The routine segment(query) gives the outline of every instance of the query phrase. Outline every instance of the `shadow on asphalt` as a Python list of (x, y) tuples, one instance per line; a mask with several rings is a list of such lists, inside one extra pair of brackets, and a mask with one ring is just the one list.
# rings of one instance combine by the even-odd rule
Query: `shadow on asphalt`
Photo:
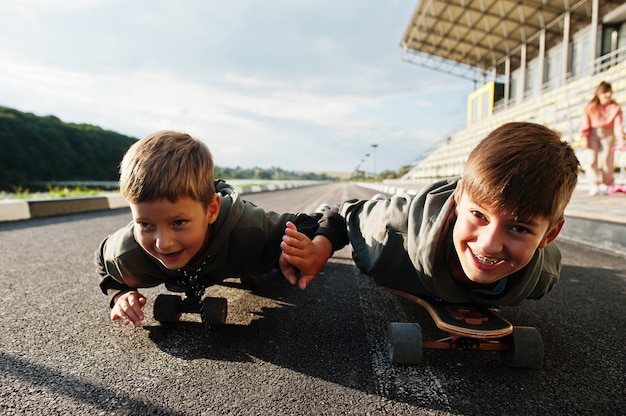
[[(437, 330), (425, 311), (414, 304), (372, 285), (357, 285), (355, 280), (369, 278), (355, 272), (354, 266), (328, 264), (324, 278), (319, 278), (304, 292), (296, 291), (282, 280), (274, 280), (261, 286), (252, 293), (280, 301), (283, 307), (264, 309), (253, 312), (261, 317), (246, 325), (227, 325), (207, 331), (200, 323), (182, 322), (176, 325), (146, 327), (150, 338), (159, 349), (180, 359), (189, 360), (205, 359), (244, 362), (260, 360), (348, 387), (418, 406), (433, 406), (432, 397), (425, 398), (407, 388), (380, 388), (377, 383), (392, 384), (403, 378), (405, 384), (424, 379), (424, 374), (434, 374), (446, 391), (454, 393), (443, 410), (463, 413), (469, 403), (484, 400), (483, 408), (486, 414), (498, 413), (504, 409), (514, 409), (520, 413), (559, 409), (585, 413), (589, 408), (616, 409), (623, 400), (624, 368), (619, 368), (626, 340), (623, 317), (626, 307), (626, 281), (622, 270), (564, 266), (560, 283), (544, 300), (526, 301), (519, 306), (502, 308), (501, 313), (515, 325), (536, 326), (542, 334), (545, 346), (544, 364), (537, 370), (506, 368), (496, 352), (466, 352), (426, 351), (421, 366), (393, 366), (387, 362), (376, 364), (371, 355), (385, 355), (386, 326), (389, 321), (404, 320), (420, 322), (426, 335), (436, 334)], [(585, 385), (589, 394), (584, 408), (579, 396), (581, 385)], [(369, 297), (373, 309), (364, 308), (360, 297)], [(520, 388), (520, 395), (512, 395), (511, 388)], [(346, 276), (359, 276), (348, 282)], [(381, 381), (381, 376), (395, 379)], [(375, 332), (368, 337), (367, 330)]]
[[(626, 342), (623, 317), (626, 311), (626, 280), (623, 269), (564, 266), (561, 281), (548, 297), (540, 301), (528, 301), (519, 306), (503, 308), (501, 313), (515, 324), (536, 326), (542, 334), (545, 345), (545, 360), (539, 370), (510, 369), (503, 366), (495, 353), (427, 351), (422, 364), (417, 366), (393, 366), (376, 358), (384, 355), (386, 322), (397, 320), (421, 322), (426, 329), (433, 324), (422, 309), (371, 284), (369, 278), (355, 272), (354, 266), (328, 263), (322, 276), (304, 292), (296, 290), (280, 279), (270, 279), (251, 291), (254, 295), (278, 301), (280, 307), (248, 309), (259, 317), (248, 324), (230, 324), (208, 331), (200, 323), (184, 322), (170, 326), (152, 325), (144, 328), (153, 344), (166, 354), (189, 361), (206, 359), (235, 362), (263, 361), (316, 378), (411, 405), (462, 414), (480, 404), (482, 414), (500, 414), (511, 412), (518, 414), (588, 414), (591, 408), (602, 414), (619, 414), (624, 408), (624, 372), (623, 349)], [(83, 401), (103, 410), (115, 408), (111, 403), (118, 403), (129, 409), (143, 408), (150, 414), (173, 413), (152, 404), (135, 399), (116, 388), (108, 388), (32, 362), (25, 358), (0, 353), (0, 368), (3, 376)], [(425, 382), (433, 384), (446, 395), (445, 404), (439, 408), (433, 404), (433, 397), (421, 394)], [(119, 347), (134, 343), (132, 332), (126, 332)], [(581, 387), (585, 393), (584, 401), (580, 399)], [(35, 393), (16, 392), (30, 397)]]
[[(369, 361), (369, 351), (358, 293), (347, 294), (345, 290), (337, 290), (337, 279), (353, 273), (353, 266), (329, 264), (324, 268), (324, 275), (319, 277), (303, 292), (289, 285), (279, 273), (264, 277), (251, 291), (254, 295), (276, 301), (279, 307), (266, 307), (249, 312), (256, 316), (250, 324), (229, 324), (208, 329), (199, 322), (182, 322), (172, 325), (143, 326), (149, 333), (150, 339), (163, 351), (184, 360), (206, 359), (227, 361), (246, 362), (258, 359), (286, 368), (354, 388), (368, 388), (372, 376), (370, 367), (362, 363)], [(239, 286), (225, 281), (225, 285)]]
[[(73, 376), (33, 363), (21, 358), (11, 356), (0, 351), (0, 361), (3, 377), (20, 380), (29, 384), (28, 393), (16, 391), (12, 394), (19, 394), (36, 401), (38, 391), (51, 390), (57, 394), (80, 402), (89, 404), (104, 411), (110, 411), (113, 407), (118, 414), (132, 414), (133, 409), (141, 409), (144, 414), (157, 415), (183, 415), (183, 414), (153, 404), (147, 401), (138, 400), (116, 388), (109, 388), (90, 383)], [(0, 410), (11, 410), (11, 408), (0, 404)], [(23, 400), (23, 405), (27, 407), (27, 401)]]

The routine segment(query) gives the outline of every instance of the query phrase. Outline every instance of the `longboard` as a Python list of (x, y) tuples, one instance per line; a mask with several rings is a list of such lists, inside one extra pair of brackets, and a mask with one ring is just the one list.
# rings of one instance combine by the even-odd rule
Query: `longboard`
[(535, 327), (515, 326), (502, 317), (493, 309), (481, 305), (451, 304), (429, 297), (424, 297), (390, 288), (384, 288), (388, 291), (418, 304), (426, 310), (438, 328), (448, 334), (445, 338), (423, 341), (421, 327), (418, 323), (408, 323), (392, 322), (389, 326), (389, 357), (393, 364), (417, 364), (421, 362), (423, 349), (455, 350), (460, 351), (500, 351), (505, 363), (511, 367), (538, 368), (542, 363), (544, 350), (542, 336)]

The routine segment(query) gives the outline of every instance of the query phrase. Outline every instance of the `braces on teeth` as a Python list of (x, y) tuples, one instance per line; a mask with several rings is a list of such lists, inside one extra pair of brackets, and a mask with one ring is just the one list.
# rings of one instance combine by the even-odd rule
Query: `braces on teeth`
[(476, 258), (481, 262), (489, 264), (494, 264), (500, 261), (500, 259), (495, 259), (483, 256), (476, 253), (473, 253)]

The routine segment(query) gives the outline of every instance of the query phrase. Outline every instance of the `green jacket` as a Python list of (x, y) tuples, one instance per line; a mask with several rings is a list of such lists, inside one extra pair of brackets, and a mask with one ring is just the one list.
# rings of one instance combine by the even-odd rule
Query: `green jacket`
[(456, 217), (454, 211), (455, 206), (453, 196), (458, 180), (441, 181), (423, 189), (416, 195), (397, 195), (388, 200), (373, 200), (347, 201), (341, 208), (341, 213), (346, 219), (349, 239), (353, 249), (353, 257), (358, 267), (364, 272), (372, 276), (378, 285), (393, 288), (415, 294), (436, 296), (448, 302), (494, 305), (515, 305), (528, 298), (538, 299), (546, 295), (558, 281), (561, 268), (561, 253), (557, 246), (553, 243), (542, 249), (537, 249), (529, 264), (513, 275), (506, 277), (504, 290), (498, 295), (480, 293), (459, 285), (452, 277), (447, 265), (448, 252), (453, 249), (452, 230)]
[[(312, 238), (316, 234), (326, 235), (331, 241), (335, 249), (341, 248), (342, 242), (334, 239), (333, 230), (319, 225), (317, 219), (301, 213), (283, 213), (267, 212), (251, 203), (241, 199), (236, 191), (229, 184), (219, 181), (216, 184), (218, 194), (221, 199), (220, 211), (216, 222), (210, 226), (211, 241), (196, 263), (185, 266), (185, 271), (190, 275), (198, 275), (203, 282), (220, 281), (228, 277), (241, 277), (258, 275), (270, 271), (277, 263), (281, 252), (280, 245), (287, 221), (292, 221), (300, 231)], [(96, 261), (97, 271), (101, 278), (100, 288), (112, 300), (118, 293), (142, 287), (152, 287), (183, 276), (183, 270), (169, 270), (142, 249), (135, 239), (133, 232), (134, 223), (131, 223), (104, 239), (96, 253)]]

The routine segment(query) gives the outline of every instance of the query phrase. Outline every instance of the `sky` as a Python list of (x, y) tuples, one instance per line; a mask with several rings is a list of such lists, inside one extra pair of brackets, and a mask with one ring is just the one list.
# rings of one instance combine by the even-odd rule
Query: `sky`
[(466, 98), (473, 86), (468, 81), (402, 61), (400, 42), (418, 0), (228, 0), (1, 0), (0, 15), (0, 105), (42, 116), (53, 115), (65, 122), (91, 124), (139, 139), (159, 130), (183, 131), (206, 142), (218, 167), (275, 167), (302, 172), (341, 172), (394, 170), (413, 162), (466, 123)]

